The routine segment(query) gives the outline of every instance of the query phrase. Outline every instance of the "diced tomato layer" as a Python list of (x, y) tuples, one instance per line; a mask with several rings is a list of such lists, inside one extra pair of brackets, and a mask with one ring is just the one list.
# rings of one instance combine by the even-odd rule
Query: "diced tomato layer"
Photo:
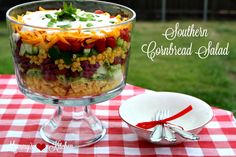
[(92, 43), (88, 44), (84, 43), (84, 48), (86, 49), (90, 49), (94, 47), (95, 43)]
[(69, 51), (78, 52), (82, 49), (81, 42), (74, 40), (69, 40), (67, 41), (71, 44), (70, 45), (65, 43), (61, 41), (58, 41), (57, 44), (58, 48), (62, 51), (68, 52)]
[(71, 45), (65, 43), (59, 40), (57, 43), (58, 48), (62, 51), (71, 51), (71, 47), (72, 49)]
[(74, 52), (78, 52), (82, 49), (81, 42), (77, 41), (73, 42), (71, 42), (72, 50)]
[(110, 37), (106, 38), (106, 47), (108, 47), (115, 48), (116, 46), (116, 39), (113, 37)]
[[(116, 39), (113, 37), (108, 37), (104, 39), (99, 39), (92, 43), (88, 44), (85, 41), (83, 44), (79, 41), (75, 40), (68, 40), (69, 44), (63, 42), (59, 40), (56, 45), (57, 45), (60, 50), (64, 52), (70, 52), (68, 51), (76, 52), (80, 52), (83, 48), (83, 47), (87, 49), (90, 48), (94, 48), (100, 53), (101, 53), (106, 50), (106, 47), (111, 47), (112, 49), (116, 47)], [(130, 41), (130, 34), (128, 29), (127, 28), (125, 29), (120, 30), (120, 38), (128, 42)]]
[(128, 42), (130, 41), (130, 38), (129, 31), (126, 27), (126, 29), (120, 30), (120, 37), (124, 40)]
[(101, 10), (95, 10), (95, 12), (93, 13), (98, 14), (103, 14), (105, 12)]
[(97, 52), (101, 53), (106, 50), (106, 43), (105, 39), (99, 39), (95, 41), (95, 48), (97, 51)]

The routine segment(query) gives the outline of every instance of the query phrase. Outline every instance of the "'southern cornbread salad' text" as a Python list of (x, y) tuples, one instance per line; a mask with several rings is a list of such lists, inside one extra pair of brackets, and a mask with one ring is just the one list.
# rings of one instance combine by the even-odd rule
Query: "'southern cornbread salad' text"
[(94, 10), (94, 12), (88, 12), (74, 7), (70, 4), (64, 4), (63, 8), (58, 10), (46, 10), (40, 6), (38, 11), (31, 12), (27, 12), (23, 15), (19, 15), (12, 18), (19, 23), (12, 24), (14, 32), (12, 34), (15, 45), (14, 59), (22, 79), (22, 84), (34, 92), (46, 95), (68, 98), (80, 97), (85, 96), (98, 95), (115, 88), (124, 80), (124, 76), (130, 44), (130, 33), (132, 25), (130, 23), (120, 24), (128, 19), (121, 15), (112, 15), (101, 10)]

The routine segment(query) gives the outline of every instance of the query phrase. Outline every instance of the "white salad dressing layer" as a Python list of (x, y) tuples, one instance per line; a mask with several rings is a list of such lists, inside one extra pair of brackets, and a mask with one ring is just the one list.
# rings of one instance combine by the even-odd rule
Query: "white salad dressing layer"
[[(110, 18), (110, 15), (108, 14), (97, 14), (90, 12), (80, 11), (78, 8), (77, 10), (75, 19), (77, 20), (73, 21), (69, 20), (57, 21), (52, 26), (48, 26), (48, 22), (49, 23), (51, 19), (46, 17), (46, 15), (51, 15), (51, 17), (56, 18), (56, 13), (60, 11), (61, 10), (54, 10), (42, 11), (38, 11), (27, 14), (23, 16), (23, 19), (24, 23), (31, 26), (49, 28), (61, 28), (66, 25), (69, 25), (68, 29), (69, 28), (90, 28), (103, 26), (114, 25), (115, 22), (118, 22), (117, 18)], [(86, 18), (86, 14), (87, 15), (90, 14), (93, 18), (93, 20), (83, 21), (80, 20), (80, 18)], [(32, 30), (33, 28), (26, 27), (25, 30)]]

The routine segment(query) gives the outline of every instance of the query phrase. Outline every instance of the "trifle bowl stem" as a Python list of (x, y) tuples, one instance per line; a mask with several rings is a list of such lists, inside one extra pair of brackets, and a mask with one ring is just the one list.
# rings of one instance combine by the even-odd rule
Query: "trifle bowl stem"
[(85, 105), (87, 106), (58, 106), (54, 114), (50, 120), (43, 125), (40, 131), (40, 134), (43, 139), (48, 142), (54, 145), (67, 145), (71, 146), (82, 147), (90, 145), (97, 142), (105, 136), (106, 130), (99, 119), (93, 114), (89, 106)]

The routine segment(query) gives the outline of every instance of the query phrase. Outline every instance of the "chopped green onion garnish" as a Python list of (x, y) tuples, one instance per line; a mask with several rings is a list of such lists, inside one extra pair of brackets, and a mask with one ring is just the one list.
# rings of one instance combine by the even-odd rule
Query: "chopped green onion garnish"
[(93, 24), (91, 23), (87, 23), (86, 26), (89, 27), (93, 26)]
[(64, 28), (71, 28), (71, 24), (68, 24), (64, 25), (57, 25), (57, 27)]
[(91, 14), (86, 14), (86, 17), (91, 18), (93, 18), (95, 16)]
[(116, 23), (113, 21), (112, 21), (108, 21), (112, 24)]
[(48, 22), (47, 26), (49, 27), (51, 27), (58, 21), (56, 19), (52, 19)]
[[(45, 17), (49, 19), (50, 19), (50, 20), (47, 25), (48, 27), (52, 27), (57, 21), (56, 19), (52, 17), (53, 16), (49, 14), (45, 14)], [(43, 20), (45, 19), (44, 17)]]
[(104, 20), (98, 20), (98, 22), (102, 22)]
[(95, 15), (90, 14), (86, 14), (86, 16), (89, 22), (90, 21), (95, 21), (94, 16)]
[(50, 21), (51, 22), (48, 22), (47, 26), (50, 27), (51, 27), (55, 24), (54, 23)]
[(89, 20), (85, 17), (79, 16), (79, 21), (86, 21)]
[(45, 14), (45, 17), (51, 19), (53, 19), (52, 15), (48, 14)]

